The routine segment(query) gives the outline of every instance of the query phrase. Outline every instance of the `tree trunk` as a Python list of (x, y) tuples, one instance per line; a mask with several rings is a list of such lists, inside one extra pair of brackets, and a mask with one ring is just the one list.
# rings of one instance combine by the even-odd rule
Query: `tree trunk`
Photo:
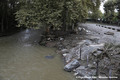
[(1, 22), (1, 32), (4, 32), (4, 16), (3, 18), (4, 14), (3, 14)]
[[(8, 30), (8, 15), (9, 11), (8, 13), (8, 7), (6, 5), (6, 11), (5, 12), (6, 14), (5, 15), (6, 27), (5, 29)], [(8, 4), (8, 3), (7, 2), (7, 4)]]
[(2, 11), (1, 24), (1, 31), (3, 34), (4, 30), (4, 19), (5, 11), (5, 7), (4, 3), (2, 7)]
[(62, 15), (63, 19), (63, 27), (62, 27), (65, 32), (66, 30), (66, 9), (67, 11), (66, 4), (66, 0), (64, 2), (64, 6), (62, 7), (64, 7)]
[(6, 16), (6, 30), (8, 30), (8, 16)]
[(1, 32), (4, 32), (4, 7), (3, 5), (2, 10), (3, 10), (1, 22)]
[(72, 30), (73, 32), (75, 28), (74, 27), (74, 23), (72, 26)]

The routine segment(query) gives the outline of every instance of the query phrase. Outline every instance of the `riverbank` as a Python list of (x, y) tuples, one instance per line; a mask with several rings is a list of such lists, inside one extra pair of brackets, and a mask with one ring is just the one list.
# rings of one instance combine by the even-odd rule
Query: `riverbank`
[[(58, 49), (57, 53), (58, 53), (63, 56), (64, 62), (64, 70), (68, 72), (73, 72), (75, 77), (78, 78), (87, 78), (87, 79), (85, 80), (93, 80), (93, 78), (91, 77), (98, 78), (98, 80), (103, 80), (103, 79), (99, 78), (102, 77), (107, 78), (105, 80), (110, 80), (109, 77), (113, 78), (115, 78), (111, 80), (119, 80), (120, 78), (120, 59), (120, 49), (119, 45), (114, 45), (114, 40), (106, 39), (104, 38), (113, 37), (115, 33), (113, 34), (109, 34), (102, 31), (102, 32), (92, 29), (92, 27), (90, 30), (90, 26), (88, 29), (88, 26), (83, 25), (79, 27), (83, 28), (79, 30), (82, 30), (77, 34), (71, 34), (70, 36), (63, 38), (62, 38), (57, 42), (56, 43), (55, 47), (59, 48)], [(109, 30), (105, 31), (108, 32), (108, 31)], [(88, 79), (87, 77), (89, 77)], [(104, 35), (101, 35), (102, 34)]]

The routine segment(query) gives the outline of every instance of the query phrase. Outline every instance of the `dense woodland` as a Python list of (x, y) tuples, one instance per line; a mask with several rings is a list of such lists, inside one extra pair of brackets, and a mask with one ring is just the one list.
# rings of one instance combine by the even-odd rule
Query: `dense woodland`
[(4, 32), (5, 31), (13, 28), (17, 26), (18, 27), (26, 27), (31, 28), (31, 27), (35, 28), (39, 28), (39, 27), (41, 24), (45, 26), (46, 27), (53, 27), (53, 29), (59, 29), (63, 30), (72, 29), (72, 25), (73, 27), (75, 26), (77, 22), (84, 22), (88, 15), (88, 11), (92, 11), (98, 8), (99, 8), (100, 2), (100, 0), (2, 0), (0, 3), (1, 13), (0, 16), (1, 17), (0, 24), (0, 32)]
[[(100, 16), (98, 14), (100, 13), (99, 8), (100, 5), (103, 0), (2, 0), (0, 3), (0, 23), (0, 32), (6, 32), (6, 31), (14, 29), (16, 27), (23, 27), (39, 29), (42, 26), (40, 25), (44, 25), (46, 29), (52, 27), (52, 29), (57, 30), (61, 30), (65, 31), (70, 30), (74, 30), (78, 22), (85, 22), (85, 21), (89, 16), (89, 12), (92, 12), (92, 18), (99, 18), (96, 16)], [(109, 16), (116, 15), (116, 14), (111, 12), (115, 9), (117, 9), (119, 13), (118, 14), (116, 17), (119, 18), (120, 13), (119, 9), (120, 10), (119, 0), (116, 0), (115, 3), (111, 2), (112, 4), (109, 2), (104, 5), (105, 7), (105, 15), (107, 16), (103, 17), (107, 20), (109, 20)], [(112, 7), (107, 7), (110, 6)], [(112, 6), (113, 5), (115, 6)], [(108, 15), (109, 14), (111, 15)]]

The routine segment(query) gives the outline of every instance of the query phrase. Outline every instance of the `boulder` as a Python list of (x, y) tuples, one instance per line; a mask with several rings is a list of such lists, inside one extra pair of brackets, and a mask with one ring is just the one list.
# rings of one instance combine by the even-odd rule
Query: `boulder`
[(102, 52), (98, 52), (97, 50), (100, 49), (103, 49), (104, 47), (104, 43), (100, 43), (102, 44), (97, 44), (86, 46), (82, 48), (81, 59), (82, 60), (86, 60), (88, 55), (90, 59), (90, 55), (93, 55), (90, 53), (92, 53), (96, 52), (97, 51), (97, 52), (96, 56), (97, 55), (98, 55)]
[(66, 65), (65, 64), (64, 70), (70, 72), (74, 69), (80, 66), (80, 64), (78, 60), (77, 59), (73, 59), (73, 60)]
[(113, 32), (109, 32), (109, 31), (103, 34), (110, 35), (114, 35), (114, 33)]

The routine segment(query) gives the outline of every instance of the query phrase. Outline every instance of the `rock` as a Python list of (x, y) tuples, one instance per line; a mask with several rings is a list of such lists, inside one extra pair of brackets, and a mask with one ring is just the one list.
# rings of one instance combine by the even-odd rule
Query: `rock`
[(65, 64), (64, 70), (70, 72), (74, 69), (80, 66), (80, 64), (78, 60), (77, 59), (73, 59), (73, 60), (66, 65)]
[(63, 56), (65, 60), (66, 63), (69, 63), (72, 59), (73, 55), (72, 57), (72, 54), (64, 54)]
[(95, 48), (100, 49), (104, 47), (105, 43), (101, 43), (99, 44), (94, 44), (89, 46), (93, 47), (97, 47)]
[(47, 41), (51, 41), (51, 38), (47, 38)]
[(80, 42), (76, 44), (83, 45), (88, 45), (92, 44), (92, 41), (88, 40), (83, 40)]
[(80, 27), (77, 29), (80, 31), (82, 31), (82, 28)]
[(62, 54), (67, 53), (69, 53), (69, 50), (67, 49), (62, 49), (61, 52)]
[(113, 32), (109, 32), (109, 31), (103, 34), (110, 35), (114, 35), (114, 33)]
[(76, 70), (86, 69), (85, 68), (85, 66), (79, 66)]
[(92, 54), (97, 57), (99, 55), (103, 52), (101, 51), (97, 51)]
[(60, 36), (59, 40), (62, 41), (65, 39), (61, 37)]
[(99, 49), (103, 49), (104, 48), (104, 44), (102, 42), (101, 44), (97, 44), (86, 46), (82, 48), (81, 56), (81, 60), (86, 60), (87, 59), (87, 55), (90, 57), (88, 58), (92, 57), (90, 56), (92, 52), (93, 53), (97, 51)]
[[(77, 69), (75, 73), (76, 77), (79, 76), (80, 77), (84, 77), (87, 79), (84, 80), (93, 80), (92, 77), (93, 76), (95, 76), (96, 72), (96, 70), (92, 69), (84, 69), (80, 70), (82, 69)], [(85, 77), (89, 77), (90, 78), (87, 78)]]
[(63, 54), (63, 57), (66, 57), (67, 55), (68, 54)]
[(87, 33), (90, 32), (92, 31), (86, 30)]
[(92, 64), (88, 64), (88, 67), (92, 69), (93, 68), (94, 68), (96, 67)]
[(91, 39), (90, 40), (94, 43), (98, 43), (98, 42), (100, 38), (99, 37), (95, 37), (93, 36), (89, 38)]

